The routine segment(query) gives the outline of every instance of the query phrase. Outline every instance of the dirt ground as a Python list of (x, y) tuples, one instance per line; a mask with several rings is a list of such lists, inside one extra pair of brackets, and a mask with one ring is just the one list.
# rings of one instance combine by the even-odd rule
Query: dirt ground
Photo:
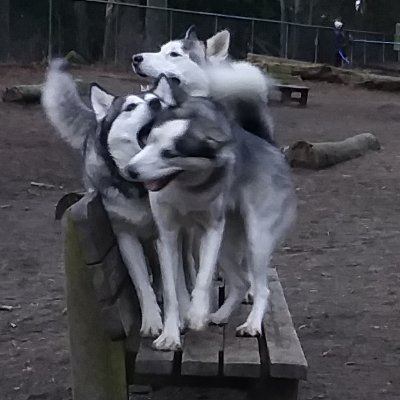
[[(294, 170), (299, 195), (299, 218), (296, 230), (274, 259), (279, 272), (298, 333), (309, 363), (309, 379), (300, 387), (300, 399), (361, 400), (398, 400), (400, 396), (400, 271), (399, 267), (400, 253), (400, 110), (399, 95), (359, 90), (328, 84), (311, 84), (309, 106), (304, 109), (294, 106), (272, 107), (279, 143), (289, 143), (298, 139), (321, 141), (341, 139), (360, 132), (374, 132), (382, 143), (382, 150), (323, 171)], [(0, 399), (5, 400), (65, 400), (71, 397), (66, 327), (61, 227), (54, 220), (54, 205), (63, 194), (81, 187), (79, 158), (58, 139), (46, 121), (39, 105), (28, 106), (0, 103), (0, 305), (12, 305), (13, 311), (0, 311)], [(153, 393), (152, 399), (243, 399), (244, 393), (228, 390), (186, 389), (167, 389)], [(42, 70), (0, 67), (0, 90), (15, 83), (34, 83), (43, 80)], [(138, 87), (136, 82), (99, 77), (99, 72), (89, 71), (75, 73), (101, 82), (112, 91), (129, 91)], [(32, 181), (55, 185), (51, 190), (30, 186)]]

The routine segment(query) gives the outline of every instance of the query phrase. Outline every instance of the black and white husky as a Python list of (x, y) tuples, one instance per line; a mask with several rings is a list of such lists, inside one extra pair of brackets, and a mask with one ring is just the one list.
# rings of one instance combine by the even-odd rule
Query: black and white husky
[(137, 136), (146, 132), (150, 123), (163, 106), (155, 94), (147, 93), (141, 97), (134, 95), (115, 97), (96, 85), (92, 86), (90, 96), (92, 109), (86, 106), (78, 95), (75, 83), (70, 74), (66, 72), (66, 63), (62, 60), (56, 60), (50, 65), (42, 95), (42, 103), (49, 120), (63, 139), (73, 147), (82, 153), (84, 164), (84, 182), (88, 190), (96, 190), (100, 194), (116, 235), (121, 254), (137, 292), (142, 312), (141, 335), (156, 337), (161, 331), (163, 326), (160, 309), (157, 303), (155, 294), (150, 282), (146, 261), (146, 257), (154, 263), (158, 262), (153, 243), (156, 235), (155, 227), (149, 203), (148, 192), (141, 183), (132, 182), (125, 170), (131, 157), (140, 151)]
[(226, 110), (235, 118), (244, 129), (272, 143), (274, 142), (272, 121), (267, 110), (268, 93), (273, 82), (257, 67), (244, 61), (234, 62), (228, 60), (228, 53), (230, 42), (230, 33), (226, 30), (221, 31), (204, 42), (198, 39), (195, 29), (192, 25), (187, 31), (184, 39), (171, 41), (163, 45), (159, 52), (148, 52), (132, 55), (132, 66), (134, 71), (141, 76), (156, 78), (161, 74), (179, 79), (183, 89), (192, 96), (209, 96), (225, 105)]
[[(164, 328), (162, 334), (154, 343), (156, 348), (166, 350), (176, 349), (180, 347), (179, 324), (182, 317), (179, 313), (179, 293), (175, 283), (181, 267), (181, 239), (189, 232), (195, 230), (200, 243), (198, 272), (186, 318), (190, 329), (201, 329), (210, 321), (217, 324), (226, 322), (234, 309), (242, 300), (249, 285), (247, 267), (254, 278), (254, 302), (247, 320), (237, 328), (238, 335), (255, 336), (260, 334), (268, 299), (267, 268), (273, 251), (295, 219), (296, 213), (296, 198), (289, 168), (280, 149), (244, 130), (230, 118), (224, 107), (206, 97), (188, 95), (170, 79), (164, 77), (159, 80), (159, 95), (174, 107), (162, 111), (157, 117), (143, 149), (129, 161), (127, 169), (132, 179), (143, 183), (148, 188), (151, 207), (159, 232), (158, 246), (164, 290)], [(228, 296), (220, 309), (210, 316), (210, 292), (217, 259), (228, 286)]]

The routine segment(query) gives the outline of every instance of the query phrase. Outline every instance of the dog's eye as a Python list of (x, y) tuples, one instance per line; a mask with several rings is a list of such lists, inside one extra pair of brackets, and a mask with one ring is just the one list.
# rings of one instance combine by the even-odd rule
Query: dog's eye
[(176, 52), (171, 52), (170, 55), (172, 57), (178, 57), (182, 55)]
[(178, 157), (178, 154), (174, 152), (171, 150), (166, 149), (161, 152), (161, 156), (164, 158), (174, 158)]
[(128, 105), (127, 105), (124, 111), (129, 112), (129, 111), (133, 111), (137, 106), (137, 104), (132, 103)]

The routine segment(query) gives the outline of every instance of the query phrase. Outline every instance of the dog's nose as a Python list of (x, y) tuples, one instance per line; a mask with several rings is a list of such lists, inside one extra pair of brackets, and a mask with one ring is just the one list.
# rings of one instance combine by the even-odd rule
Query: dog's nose
[(138, 64), (142, 62), (143, 60), (143, 56), (139, 54), (138, 55), (134, 55), (132, 58), (132, 62), (135, 64)]
[(128, 166), (128, 174), (131, 179), (137, 179), (139, 175), (135, 168), (132, 166)]
[(160, 111), (161, 107), (161, 103), (159, 99), (155, 98), (156, 99), (153, 99), (149, 102), (149, 106), (152, 111), (156, 112)]

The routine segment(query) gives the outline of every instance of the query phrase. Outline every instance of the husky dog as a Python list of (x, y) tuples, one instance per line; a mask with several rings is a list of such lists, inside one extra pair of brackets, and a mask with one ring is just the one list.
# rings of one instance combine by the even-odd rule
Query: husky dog
[[(226, 114), (225, 109), (214, 101), (204, 97), (190, 97), (170, 79), (163, 77), (159, 83), (161, 97), (173, 102), (175, 107), (163, 111), (157, 116), (144, 148), (128, 164), (127, 170), (132, 178), (143, 183), (149, 191), (150, 203), (159, 232), (158, 246), (164, 290), (164, 333), (153, 343), (156, 348), (166, 350), (176, 349), (180, 347), (178, 302), (175, 281), (180, 260), (181, 234), (194, 228), (199, 232), (199, 268), (187, 316), (188, 326), (193, 329), (201, 329), (210, 321), (217, 324), (226, 322), (234, 309), (241, 301), (249, 285), (245, 259), (254, 278), (254, 302), (248, 318), (237, 330), (238, 336), (255, 336), (261, 334), (261, 327), (268, 299), (267, 269), (272, 252), (294, 221), (296, 214), (296, 198), (289, 168), (280, 149), (244, 130)], [(209, 294), (217, 259), (227, 283), (228, 296), (221, 308), (215, 314), (209, 315), (210, 306)]]
[(262, 73), (259, 68), (246, 62), (227, 62), (230, 39), (230, 33), (226, 30), (221, 31), (204, 42), (198, 39), (194, 26), (188, 29), (183, 40), (174, 40), (163, 45), (160, 51), (155, 53), (140, 53), (132, 56), (132, 68), (138, 75), (156, 78), (161, 74), (179, 79), (183, 89), (192, 96), (210, 96), (215, 100), (220, 101), (244, 129), (255, 134), (271, 143), (274, 143), (272, 122), (266, 110), (268, 93), (272, 81)]
[(142, 312), (141, 335), (156, 337), (162, 330), (161, 314), (148, 274), (146, 256), (153, 265), (158, 262), (154, 246), (156, 231), (150, 208), (147, 191), (142, 184), (131, 181), (126, 172), (126, 167), (131, 157), (140, 151), (136, 136), (145, 133), (154, 117), (162, 109), (162, 104), (155, 94), (149, 92), (142, 97), (132, 95), (115, 97), (96, 85), (91, 88), (90, 99), (93, 110), (87, 107), (80, 98), (71, 75), (66, 72), (66, 61), (57, 59), (51, 64), (43, 90), (42, 101), (46, 114), (62, 138), (74, 148), (81, 151), (84, 162), (84, 179), (87, 190), (96, 190), (101, 196), (104, 206), (107, 211), (117, 239), (121, 254), (137, 292)]

